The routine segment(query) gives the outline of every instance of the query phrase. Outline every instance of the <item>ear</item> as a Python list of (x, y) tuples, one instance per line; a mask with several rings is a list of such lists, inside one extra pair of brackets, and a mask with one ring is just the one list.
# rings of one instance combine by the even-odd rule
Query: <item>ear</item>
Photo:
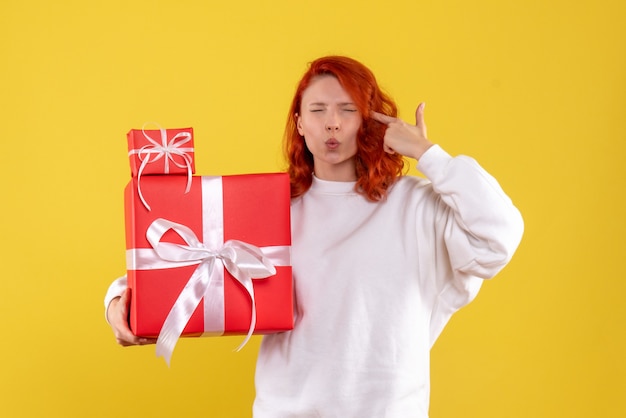
[(298, 132), (301, 136), (304, 136), (301, 119), (301, 117), (297, 112), (295, 115), (296, 121), (296, 125)]

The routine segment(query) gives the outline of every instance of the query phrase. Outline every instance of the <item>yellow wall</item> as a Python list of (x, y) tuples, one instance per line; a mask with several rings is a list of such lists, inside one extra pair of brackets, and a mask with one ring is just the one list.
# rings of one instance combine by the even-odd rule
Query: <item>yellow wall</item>
[(308, 61), (326, 53), (348, 54), (368, 64), (400, 105), (403, 118), (411, 120), (415, 105), (424, 99), (430, 137), (451, 152), (472, 154), (499, 179), (525, 216), (527, 231), (517, 256), (496, 280), (487, 283), (477, 300), (454, 318), (433, 350), (431, 417), (622, 417), (626, 415), (626, 302), (625, 245), (626, 61), (626, 5), (622, 0), (436, 1), (203, 1), (64, 1), (4, 0), (0, 6), (0, 177), (2, 186), (0, 312), (0, 417), (36, 417), (184, 416), (247, 417), (253, 397), (253, 374), (258, 338), (238, 354), (231, 351), (242, 340), (238, 337), (186, 340), (178, 344), (170, 370), (154, 354), (154, 347), (119, 348), (103, 318), (102, 297), (111, 279), (124, 273), (122, 190), (129, 178), (124, 134), (150, 120), (169, 127), (194, 126), (196, 135), (198, 174), (223, 174), (274, 171), (282, 168), (279, 141), (293, 87)]

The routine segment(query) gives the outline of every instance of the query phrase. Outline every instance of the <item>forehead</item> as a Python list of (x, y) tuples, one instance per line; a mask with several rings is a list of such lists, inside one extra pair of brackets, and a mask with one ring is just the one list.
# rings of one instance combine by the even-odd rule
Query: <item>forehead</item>
[(351, 103), (354, 101), (351, 97), (345, 90), (334, 76), (330, 75), (323, 75), (313, 79), (309, 85), (304, 91), (302, 97), (302, 103)]

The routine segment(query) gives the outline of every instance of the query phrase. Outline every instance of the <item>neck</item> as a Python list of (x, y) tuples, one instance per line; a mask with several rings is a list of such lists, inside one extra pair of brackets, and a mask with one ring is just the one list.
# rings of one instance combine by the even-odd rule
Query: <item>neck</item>
[(336, 165), (315, 164), (314, 171), (315, 176), (319, 179), (328, 181), (349, 182), (357, 180), (356, 171), (354, 161), (351, 161), (344, 164)]

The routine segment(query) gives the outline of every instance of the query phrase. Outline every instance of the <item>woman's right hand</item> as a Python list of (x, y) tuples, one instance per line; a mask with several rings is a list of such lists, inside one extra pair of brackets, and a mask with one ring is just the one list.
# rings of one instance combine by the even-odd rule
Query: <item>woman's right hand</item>
[(144, 338), (135, 336), (130, 329), (128, 322), (128, 317), (130, 306), (130, 294), (131, 290), (128, 287), (121, 296), (116, 298), (111, 301), (107, 310), (107, 319), (114, 333), (118, 344), (125, 346), (153, 344), (158, 340), (155, 338)]

